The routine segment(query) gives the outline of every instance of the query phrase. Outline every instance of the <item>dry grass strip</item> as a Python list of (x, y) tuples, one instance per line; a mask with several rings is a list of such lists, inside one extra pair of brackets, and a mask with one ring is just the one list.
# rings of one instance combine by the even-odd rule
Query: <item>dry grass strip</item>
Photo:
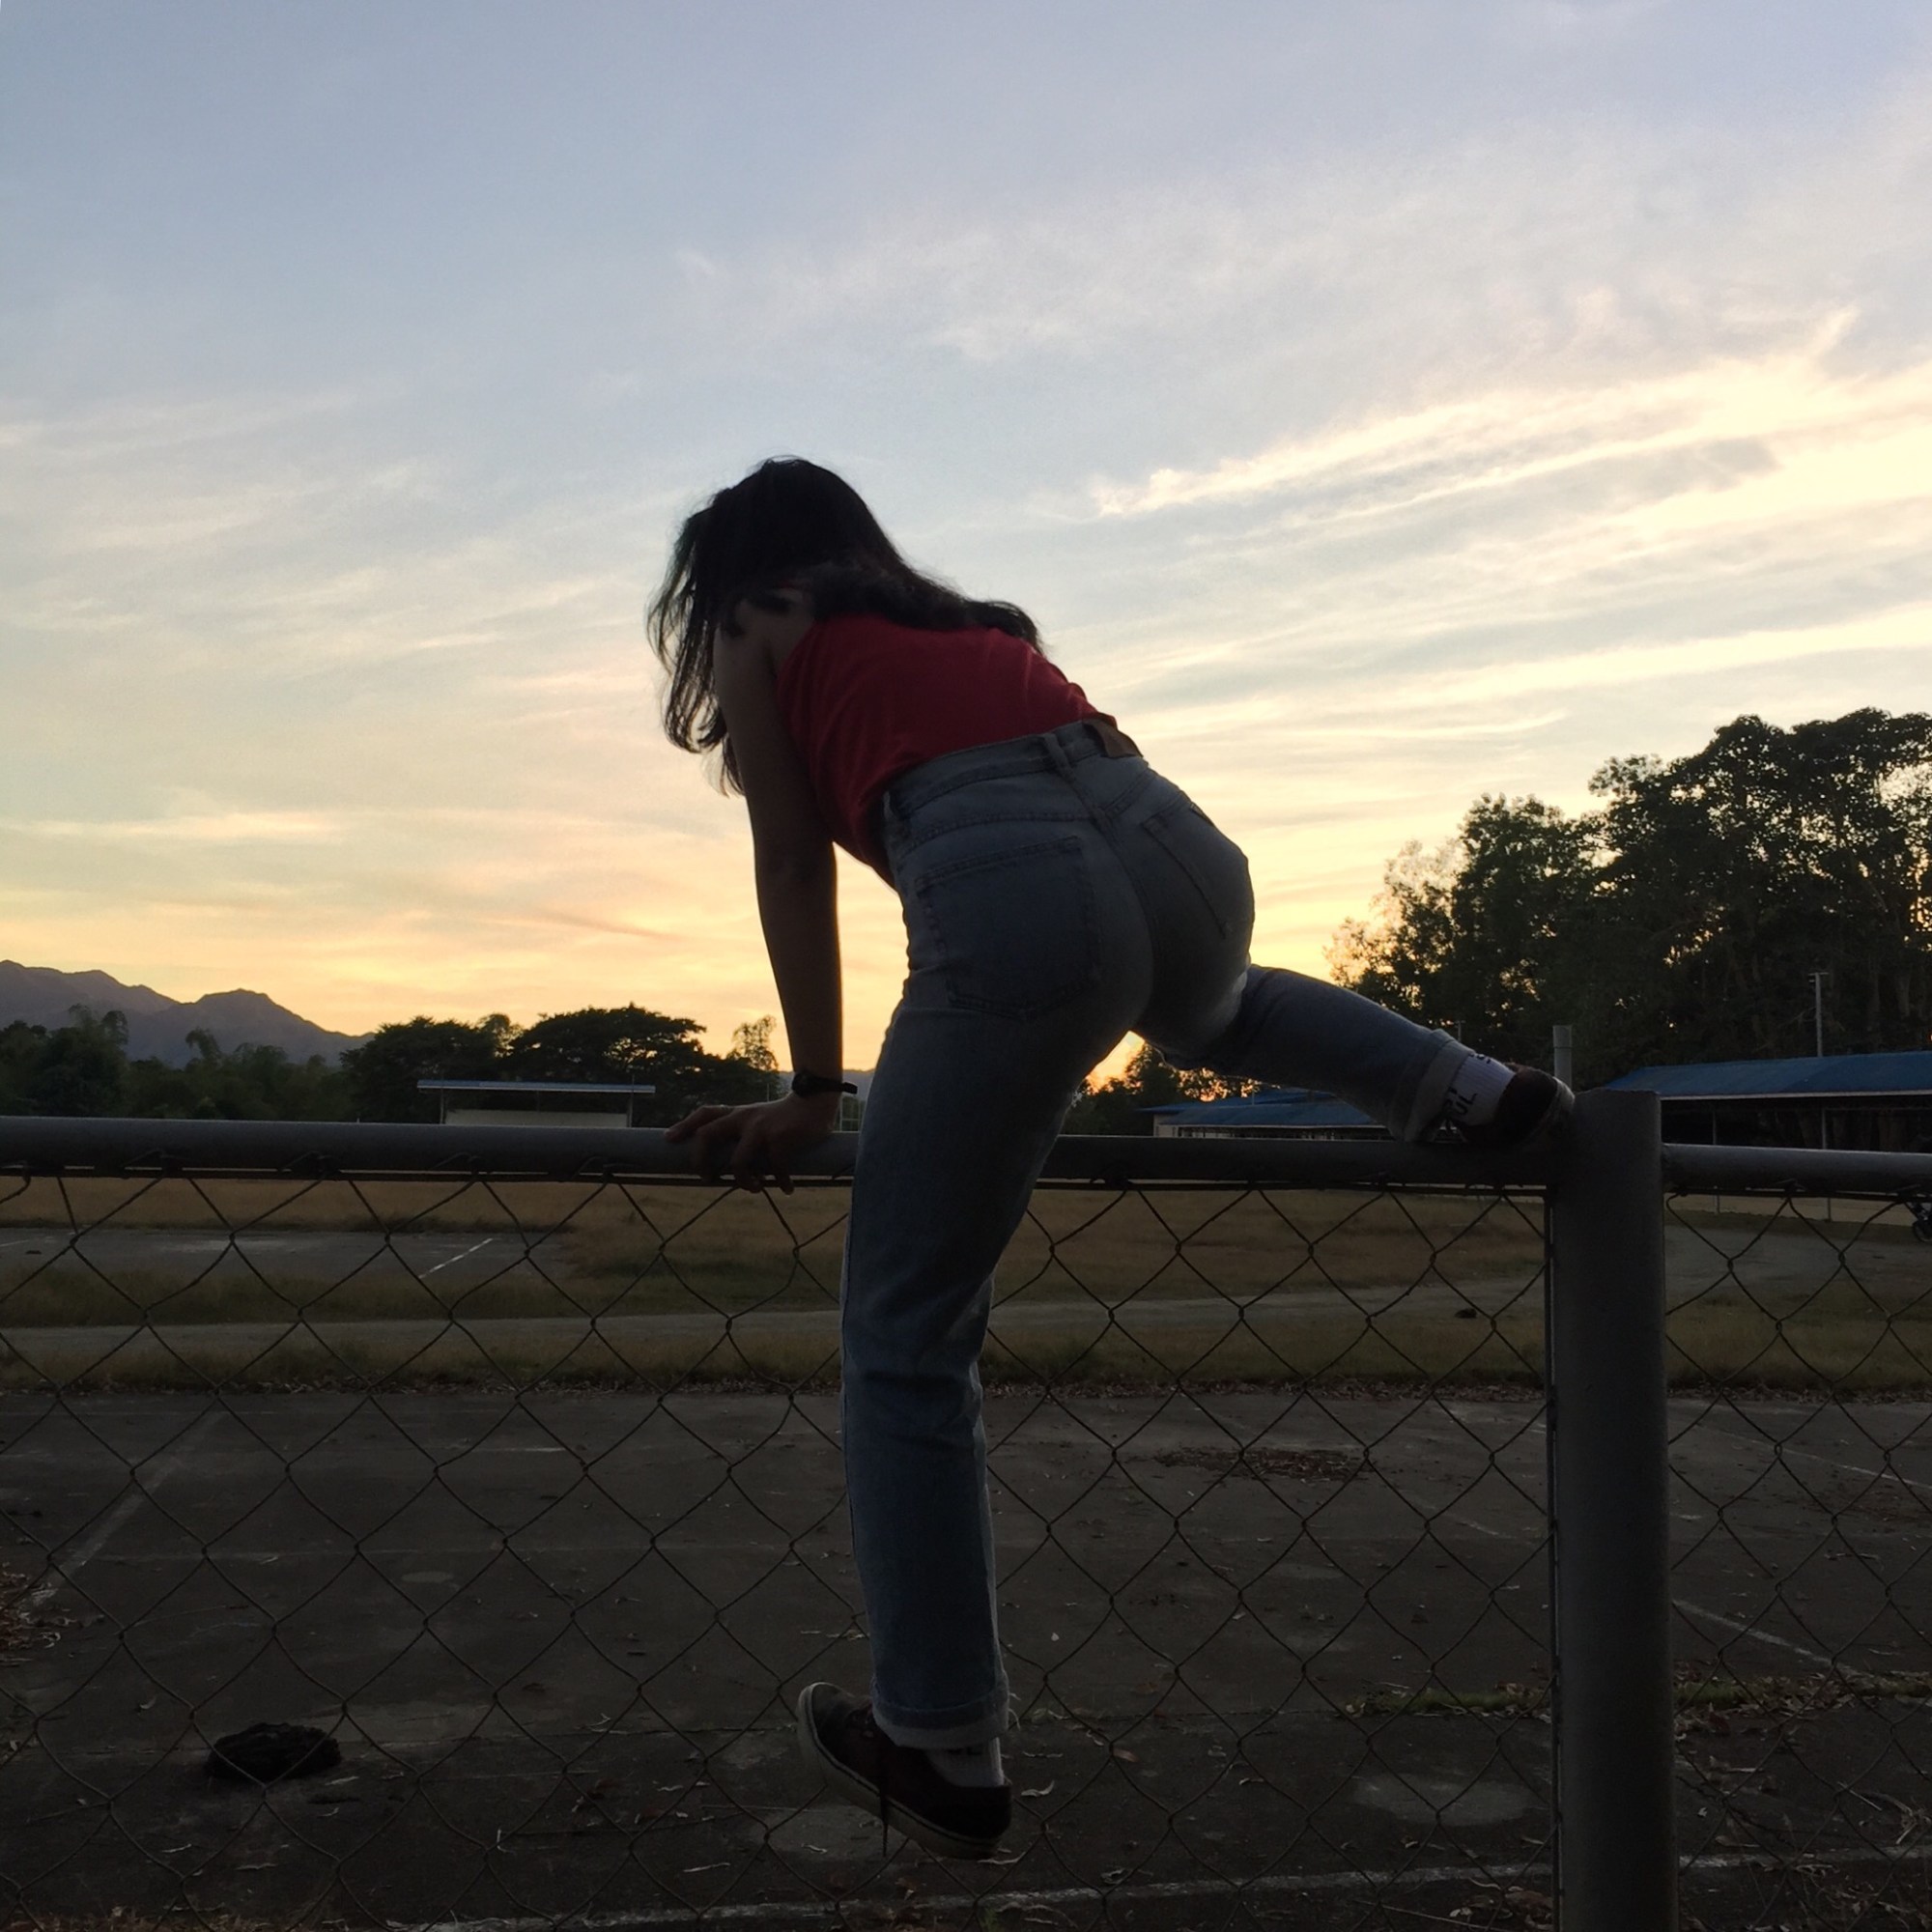
[[(1673, 1692), (1680, 1729), (1697, 1727), (1700, 1719), (1734, 1713), (1786, 1719), (1812, 1717), (1853, 1702), (1932, 1699), (1932, 1672), (1872, 1673), (1854, 1671), (1823, 1671), (1793, 1676), (1710, 1677), (1682, 1673)], [(1472, 1690), (1434, 1685), (1413, 1690), (1392, 1687), (1346, 1702), (1339, 1708), (1344, 1717), (1492, 1715), (1538, 1718), (1548, 1712), (1548, 1687), (1504, 1683), (1492, 1690)]]

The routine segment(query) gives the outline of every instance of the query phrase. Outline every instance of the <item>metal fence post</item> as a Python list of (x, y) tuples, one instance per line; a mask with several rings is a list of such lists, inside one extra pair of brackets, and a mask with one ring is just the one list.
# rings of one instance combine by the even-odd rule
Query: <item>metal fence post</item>
[(1556, 1899), (1561, 1932), (1663, 1932), (1677, 1925), (1672, 1680), (1669, 1652), (1668, 1537), (1661, 1112), (1654, 1094), (1597, 1092), (1580, 1097), (1551, 1190), (1548, 1349), (1551, 1538)]

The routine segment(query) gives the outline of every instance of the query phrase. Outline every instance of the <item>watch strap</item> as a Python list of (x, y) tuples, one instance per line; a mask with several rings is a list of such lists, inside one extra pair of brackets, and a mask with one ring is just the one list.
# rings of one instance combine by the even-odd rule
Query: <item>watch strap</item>
[(790, 1083), (790, 1093), (801, 1097), (812, 1097), (828, 1094), (856, 1094), (857, 1089), (854, 1083), (806, 1071), (795, 1072)]

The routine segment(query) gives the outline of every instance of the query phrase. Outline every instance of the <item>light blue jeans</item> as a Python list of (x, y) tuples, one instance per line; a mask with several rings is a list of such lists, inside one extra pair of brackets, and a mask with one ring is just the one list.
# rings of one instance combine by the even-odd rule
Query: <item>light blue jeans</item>
[(1137, 757), (1108, 757), (1089, 725), (943, 756), (895, 781), (883, 805), (882, 839), (908, 924), (909, 976), (880, 1056), (861, 1130), (841, 1288), (843, 1451), (857, 1563), (870, 1623), (875, 1719), (895, 1742), (929, 1747), (982, 1743), (1005, 1729), (1009, 1693), (997, 1634), (995, 1568), (978, 1364), (989, 1316), (994, 1265), (1024, 1214), (1037, 1175), (1079, 1083), (1129, 1030), (1179, 1064), (1337, 1093), (1410, 1139), (1429, 1131), (1465, 1049), (1358, 996), (1294, 973), (1248, 965), (1253, 905), (1244, 857), (1178, 788)]

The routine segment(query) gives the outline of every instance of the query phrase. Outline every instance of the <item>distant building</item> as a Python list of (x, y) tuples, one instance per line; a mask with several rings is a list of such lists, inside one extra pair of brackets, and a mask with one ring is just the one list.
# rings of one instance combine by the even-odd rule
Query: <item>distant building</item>
[(1886, 1151), (1932, 1151), (1932, 1050), (1645, 1066), (1605, 1084), (1613, 1090), (1655, 1092), (1661, 1098), (1664, 1140), (1722, 1145), (1789, 1146)]
[(419, 1080), (418, 1091), (438, 1094), (440, 1123), (464, 1126), (488, 1125), (634, 1127), (636, 1100), (655, 1094), (654, 1084), (467, 1080)]
[(1349, 1103), (1316, 1090), (1286, 1088), (1262, 1092), (1250, 1096), (1205, 1102), (1179, 1102), (1150, 1109), (1156, 1138), (1263, 1138), (1292, 1140), (1353, 1140), (1389, 1138), (1383, 1126)]
[[(1655, 1092), (1661, 1096), (1664, 1139), (1673, 1142), (1765, 1146), (1797, 1146), (1887, 1151), (1932, 1151), (1932, 1050), (1643, 1067), (1606, 1083), (1613, 1090)], [(1311, 1089), (1279, 1089), (1241, 1098), (1176, 1103), (1150, 1109), (1156, 1137), (1350, 1140), (1385, 1138), (1384, 1128), (1350, 1104)]]

